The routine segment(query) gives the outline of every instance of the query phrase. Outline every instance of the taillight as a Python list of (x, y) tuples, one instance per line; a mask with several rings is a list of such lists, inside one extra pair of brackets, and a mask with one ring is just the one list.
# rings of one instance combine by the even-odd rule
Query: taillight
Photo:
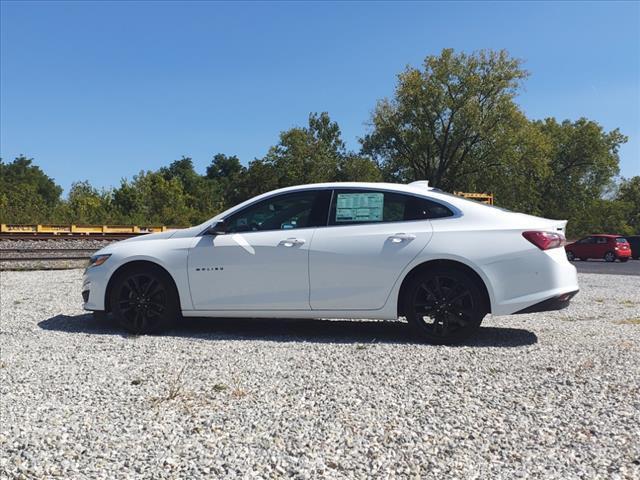
[(563, 246), (565, 243), (565, 239), (564, 235), (555, 232), (533, 231), (526, 231), (521, 235), (541, 250), (546, 250)]

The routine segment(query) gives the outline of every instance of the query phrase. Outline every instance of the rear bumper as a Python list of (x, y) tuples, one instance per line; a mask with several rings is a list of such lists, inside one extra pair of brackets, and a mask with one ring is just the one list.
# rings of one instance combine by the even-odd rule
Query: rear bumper
[(490, 294), (492, 302), (492, 315), (509, 315), (522, 312), (527, 309), (554, 298), (561, 298), (565, 295), (570, 294), (574, 295), (579, 289), (576, 269), (567, 259), (564, 249), (558, 248), (542, 251), (537, 248), (519, 252), (515, 255), (509, 255), (483, 266), (484, 271), (493, 290)]
[(555, 296), (537, 303), (516, 312), (513, 314), (523, 314), (541, 312), (561, 310), (569, 306), (571, 300), (580, 290), (576, 290), (574, 291)]

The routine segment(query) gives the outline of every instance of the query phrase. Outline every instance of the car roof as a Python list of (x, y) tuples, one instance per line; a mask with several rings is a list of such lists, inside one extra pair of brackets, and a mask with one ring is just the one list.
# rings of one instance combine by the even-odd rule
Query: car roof
[(615, 234), (590, 234), (592, 235), (587, 235), (587, 237), (598, 237), (615, 238), (624, 237), (623, 235)]

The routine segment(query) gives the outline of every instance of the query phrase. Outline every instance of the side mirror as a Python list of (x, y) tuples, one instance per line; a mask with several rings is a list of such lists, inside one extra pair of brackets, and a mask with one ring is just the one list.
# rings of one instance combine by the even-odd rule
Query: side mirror
[(224, 222), (224, 220), (221, 220), (209, 227), (205, 233), (207, 235), (215, 236), (227, 234), (227, 226)]

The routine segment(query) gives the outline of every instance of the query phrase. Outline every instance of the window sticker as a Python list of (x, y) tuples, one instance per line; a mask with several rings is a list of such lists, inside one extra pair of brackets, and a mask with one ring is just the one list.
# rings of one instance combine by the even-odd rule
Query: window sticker
[(336, 222), (374, 222), (383, 220), (383, 215), (384, 193), (370, 193), (338, 193), (336, 203)]

